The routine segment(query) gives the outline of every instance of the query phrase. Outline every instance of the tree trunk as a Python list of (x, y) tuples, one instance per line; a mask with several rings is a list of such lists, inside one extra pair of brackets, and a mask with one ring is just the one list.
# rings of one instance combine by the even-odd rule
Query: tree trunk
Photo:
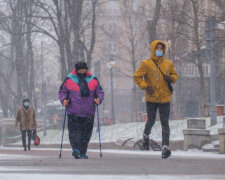
[(149, 20), (147, 26), (149, 34), (149, 44), (150, 44), (155, 40), (157, 39), (157, 34), (156, 30), (158, 21), (160, 17), (161, 1), (162, 0), (157, 0), (156, 3), (156, 7), (155, 7), (153, 20)]
[(208, 115), (206, 103), (206, 92), (204, 78), (204, 73), (202, 64), (201, 63), (198, 67), (199, 75), (200, 75), (199, 79), (200, 83), (200, 116), (206, 116)]
[(32, 26), (31, 28), (32, 14), (32, 3), (34, 3), (30, 0), (26, 1), (26, 3), (28, 3), (25, 9), (25, 14), (27, 30), (26, 38), (27, 48), (27, 55), (28, 67), (26, 67), (29, 71), (29, 88), (27, 90), (28, 97), (30, 100), (30, 101), (34, 103), (33, 99), (33, 95), (35, 90), (35, 81), (34, 66), (33, 49), (33, 47), (31, 39), (31, 34)]

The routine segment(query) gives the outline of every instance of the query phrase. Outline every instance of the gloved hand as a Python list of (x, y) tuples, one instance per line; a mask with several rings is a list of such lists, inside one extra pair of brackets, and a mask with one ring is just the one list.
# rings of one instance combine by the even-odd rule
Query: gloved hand
[(164, 78), (165, 81), (169, 83), (170, 83), (174, 80), (173, 79), (171, 76), (167, 75), (165, 75)]
[(94, 98), (94, 102), (98, 105), (100, 104), (100, 99), (98, 98)]
[(146, 92), (150, 94), (150, 95), (154, 93), (154, 91), (152, 87), (150, 86), (149, 86), (145, 89), (146, 91)]

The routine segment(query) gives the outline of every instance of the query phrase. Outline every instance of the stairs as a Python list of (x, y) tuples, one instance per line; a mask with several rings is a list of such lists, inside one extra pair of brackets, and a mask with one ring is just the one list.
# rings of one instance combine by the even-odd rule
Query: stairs
[(214, 152), (219, 153), (219, 142), (218, 141), (214, 141), (210, 144), (204, 145), (202, 149), (203, 149), (203, 152)]

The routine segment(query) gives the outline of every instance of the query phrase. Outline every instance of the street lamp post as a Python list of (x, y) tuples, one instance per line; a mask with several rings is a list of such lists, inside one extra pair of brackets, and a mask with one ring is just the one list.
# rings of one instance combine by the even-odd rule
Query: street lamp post
[(115, 119), (114, 104), (114, 99), (113, 84), (113, 68), (114, 68), (116, 64), (115, 61), (109, 61), (111, 62), (107, 63), (107, 65), (110, 70), (111, 78), (111, 112), (112, 124), (115, 124)]
[(35, 88), (34, 91), (34, 104), (36, 111), (37, 109), (37, 102), (38, 94), (40, 91), (40, 89), (39, 88)]
[(171, 40), (169, 40), (166, 42), (166, 46), (168, 49), (168, 57), (170, 60), (170, 50), (172, 43), (171, 45)]

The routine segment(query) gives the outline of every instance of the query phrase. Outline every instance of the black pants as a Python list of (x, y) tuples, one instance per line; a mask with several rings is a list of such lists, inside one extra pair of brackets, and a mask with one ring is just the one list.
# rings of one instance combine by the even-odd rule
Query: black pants
[(32, 130), (23, 130), (21, 131), (22, 137), (22, 141), (24, 149), (26, 149), (26, 132), (28, 136), (28, 149), (30, 149), (31, 139), (31, 134)]
[(168, 119), (169, 121), (170, 107), (170, 103), (160, 103), (146, 102), (147, 114), (148, 119), (146, 124), (145, 125), (144, 133), (145, 135), (149, 135), (153, 126), (155, 123), (156, 116), (157, 110), (158, 108), (159, 110), (160, 118), (162, 129), (162, 146), (165, 145), (169, 146), (169, 141), (170, 131), (169, 124)]
[(89, 142), (92, 134), (94, 121), (94, 116), (86, 117), (78, 117), (75, 115), (68, 115), (68, 123), (69, 137), (70, 143), (73, 149), (79, 149), (81, 154), (86, 154), (88, 145)]

